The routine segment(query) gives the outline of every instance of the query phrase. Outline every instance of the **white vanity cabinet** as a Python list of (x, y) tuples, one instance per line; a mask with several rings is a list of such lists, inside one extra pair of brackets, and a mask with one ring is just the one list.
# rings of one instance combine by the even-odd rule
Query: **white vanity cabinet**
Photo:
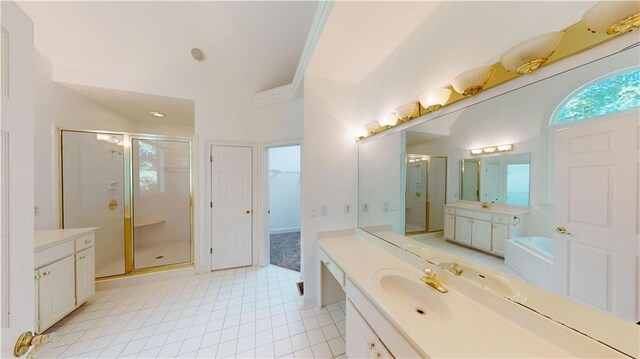
[(372, 328), (370, 326), (358, 311), (350, 300), (346, 301), (346, 327), (348, 339), (346, 343), (346, 353), (348, 358), (394, 358)]
[(455, 212), (455, 208), (445, 207), (444, 212), (445, 210), (444, 219), (444, 238), (450, 240), (454, 240), (456, 231)]
[(43, 332), (84, 303), (95, 293), (95, 273), (94, 228), (87, 228), (83, 229), (72, 229), (35, 231), (35, 258), (34, 285), (36, 297), (35, 315), (37, 332)]
[[(504, 256), (504, 250), (505, 242), (510, 238), (523, 236), (523, 231), (524, 223), (526, 223), (526, 210), (518, 210), (498, 208), (494, 209), (469, 209), (470, 205), (459, 206), (454, 204), (445, 206), (445, 239), (449, 240), (487, 252), (501, 256)], [(453, 227), (453, 233), (447, 233), (447, 226)]]
[(39, 326), (40, 332), (49, 327), (69, 313), (75, 308), (75, 304), (74, 256), (69, 256), (39, 269), (37, 278), (38, 284), (38, 302)]

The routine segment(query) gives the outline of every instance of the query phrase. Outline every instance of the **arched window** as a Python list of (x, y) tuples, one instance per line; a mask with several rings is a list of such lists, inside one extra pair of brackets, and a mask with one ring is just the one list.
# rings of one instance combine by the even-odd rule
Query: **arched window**
[(640, 107), (640, 68), (631, 68), (596, 79), (570, 94), (556, 109), (551, 117), (550, 126), (560, 125), (575, 121), (602, 116), (608, 114), (624, 111)]

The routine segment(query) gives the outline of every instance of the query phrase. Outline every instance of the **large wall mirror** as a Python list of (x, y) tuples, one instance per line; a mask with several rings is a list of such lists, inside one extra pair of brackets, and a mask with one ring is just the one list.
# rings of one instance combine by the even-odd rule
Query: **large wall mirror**
[(529, 207), (530, 179), (530, 153), (525, 153), (506, 155), (499, 155), (481, 158), (468, 158), (461, 160), (460, 171), (460, 196), (461, 200), (516, 206)]
[[(627, 355), (636, 355), (639, 350), (628, 345), (639, 341), (628, 337), (628, 333), (639, 334), (635, 323), (640, 320), (640, 260), (638, 238), (639, 137), (640, 71), (636, 46), (452, 112), (421, 121), (403, 131), (389, 131), (359, 143), (359, 228), (396, 245), (496, 294), (507, 298), (612, 346)], [(607, 322), (606, 329), (592, 323), (599, 321), (579, 319), (593, 315)]]

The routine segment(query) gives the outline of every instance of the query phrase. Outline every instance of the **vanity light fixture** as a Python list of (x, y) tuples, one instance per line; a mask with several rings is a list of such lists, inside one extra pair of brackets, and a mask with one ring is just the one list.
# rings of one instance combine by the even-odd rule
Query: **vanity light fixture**
[(398, 120), (397, 115), (394, 113), (390, 113), (379, 117), (377, 121), (380, 125), (381, 126), (385, 128), (389, 128), (395, 125)]
[(106, 141), (108, 142), (111, 138), (111, 136), (107, 134), (100, 134), (100, 133), (96, 135), (96, 139), (100, 141)]
[(365, 124), (364, 127), (368, 135), (369, 134), (375, 134), (379, 127), (379, 123), (377, 121), (373, 121)]
[(511, 72), (515, 72), (519, 74), (527, 74), (537, 70), (540, 66), (544, 64), (553, 53), (559, 44), (564, 34), (564, 30), (542, 34), (526, 40), (520, 43), (509, 50), (501, 57), (500, 61), (507, 71)]
[(160, 118), (164, 118), (166, 115), (160, 112), (154, 111), (150, 111), (152, 112), (149, 112), (152, 116)]
[(428, 112), (432, 112), (438, 110), (447, 103), (451, 94), (451, 90), (447, 88), (440, 88), (431, 90), (423, 94), (419, 99), (420, 103)]
[(493, 66), (484, 66), (469, 70), (460, 74), (454, 78), (451, 84), (455, 91), (465, 96), (472, 96), (482, 91), (484, 86), (489, 79), (493, 71)]
[(416, 112), (417, 106), (418, 105), (416, 102), (412, 102), (400, 106), (395, 109), (398, 119), (403, 122), (409, 120), (413, 117)]
[(513, 147), (512, 146), (511, 144), (506, 144), (508, 145), (503, 145), (497, 146), (497, 150), (500, 152), (502, 152), (511, 151)]
[(605, 33), (609, 35), (619, 34), (632, 31), (640, 26), (640, 2), (636, 1), (601, 1), (592, 6), (582, 17), (582, 22), (587, 26), (588, 30), (594, 33)]
[(513, 145), (511, 144), (504, 144), (506, 145), (492, 146), (491, 146), (483, 148), (471, 149), (470, 151), (471, 155), (491, 154), (497, 152), (505, 152), (513, 150)]

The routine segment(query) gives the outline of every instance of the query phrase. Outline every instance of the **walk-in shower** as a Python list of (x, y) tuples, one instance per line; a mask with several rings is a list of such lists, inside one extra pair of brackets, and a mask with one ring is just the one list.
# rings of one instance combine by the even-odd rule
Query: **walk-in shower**
[(96, 278), (109, 277), (193, 265), (191, 145), (191, 139), (149, 135), (72, 130), (60, 130), (60, 228), (97, 227), (96, 236)]

